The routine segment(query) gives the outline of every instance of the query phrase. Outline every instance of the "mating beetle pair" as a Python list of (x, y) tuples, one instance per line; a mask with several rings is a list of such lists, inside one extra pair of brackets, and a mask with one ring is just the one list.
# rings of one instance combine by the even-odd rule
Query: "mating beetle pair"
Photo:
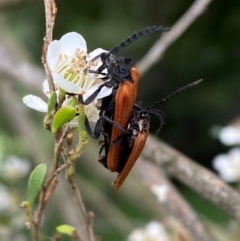
[[(109, 80), (102, 85), (90, 96), (84, 101), (82, 99), (79, 95), (79, 102), (83, 104), (89, 104), (97, 95), (103, 87), (113, 88), (112, 94), (102, 99), (102, 104), (100, 107), (100, 117), (96, 124), (94, 134), (91, 130), (87, 118), (86, 121), (86, 128), (90, 135), (95, 138), (99, 137), (102, 132), (105, 137), (105, 156), (106, 160), (101, 159), (101, 163), (106, 163), (106, 167), (113, 172), (118, 172), (118, 159), (120, 156), (122, 131), (105, 119), (109, 119), (117, 123), (125, 129), (127, 128), (133, 107), (137, 97), (139, 74), (137, 70), (131, 66), (133, 61), (131, 58), (119, 57), (113, 55), (134, 41), (147, 34), (159, 31), (167, 31), (170, 29), (160, 26), (154, 26), (138, 31), (140, 32), (135, 33), (120, 44), (110, 50), (109, 52), (103, 53), (91, 60), (94, 61), (100, 57), (103, 64), (95, 71), (88, 70), (90, 72), (104, 75), (103, 70), (107, 68), (107, 73), (104, 80)], [(111, 143), (120, 138), (120, 140), (113, 145), (109, 145), (110, 141)]]
[[(100, 156), (99, 161), (112, 172), (118, 172), (119, 174), (114, 184), (114, 189), (118, 189), (123, 183), (143, 149), (148, 136), (151, 116), (156, 116), (160, 122), (160, 128), (164, 123), (165, 116), (159, 109), (153, 109), (154, 106), (163, 102), (177, 95), (181, 92), (194, 86), (202, 81), (197, 81), (182, 88), (147, 108), (142, 108), (137, 99), (139, 76), (137, 69), (131, 66), (133, 61), (131, 58), (119, 57), (113, 55), (137, 39), (147, 34), (159, 31), (168, 31), (168, 28), (153, 26), (139, 31), (109, 51), (96, 56), (92, 61), (101, 58), (102, 64), (96, 71), (90, 70), (93, 73), (105, 75), (104, 80), (110, 80), (105, 82), (90, 96), (84, 102), (81, 96), (79, 96), (79, 102), (86, 105), (92, 102), (96, 97), (103, 87), (113, 88), (112, 94), (102, 99), (102, 103), (100, 107), (99, 119), (98, 120), (93, 133), (88, 122), (86, 118), (86, 129), (93, 138), (98, 138), (102, 132), (104, 139), (104, 143), (100, 150)], [(105, 155), (101, 156), (102, 149), (105, 149)], [(102, 73), (107, 68), (107, 74)]]

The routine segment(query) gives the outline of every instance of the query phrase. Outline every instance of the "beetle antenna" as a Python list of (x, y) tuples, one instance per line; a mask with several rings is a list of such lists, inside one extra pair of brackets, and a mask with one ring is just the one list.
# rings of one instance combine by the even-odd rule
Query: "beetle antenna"
[(158, 119), (160, 124), (158, 129), (157, 129), (156, 133), (159, 133), (165, 123), (165, 115), (161, 110), (155, 109), (150, 109), (149, 112), (150, 115), (152, 116), (152, 115), (156, 117)]
[(115, 54), (133, 42), (142, 37), (150, 33), (158, 32), (159, 31), (163, 32), (166, 31), (170, 31), (170, 28), (165, 27), (161, 26), (151, 26), (153, 27), (148, 27), (145, 29), (141, 29), (140, 31), (136, 32), (131, 36), (130, 36), (125, 40), (111, 49), (109, 52), (112, 54)]
[[(111, 49), (108, 53), (111, 54), (115, 54), (133, 42), (142, 37), (150, 33), (152, 33), (160, 31), (164, 32), (165, 31), (170, 31), (170, 28), (165, 27), (161, 26), (151, 26), (153, 27), (148, 27), (145, 29), (141, 29), (140, 31), (136, 32), (131, 36), (130, 36), (125, 40)], [(92, 59), (90, 61), (92, 62), (100, 58), (102, 53), (100, 53)]]
[(184, 91), (194, 87), (199, 84), (204, 80), (201, 79), (199, 80), (198, 80), (181, 88), (171, 94), (160, 100), (155, 103), (149, 107), (147, 108), (149, 109), (153, 108), (155, 106), (164, 102), (167, 102), (168, 100), (173, 98), (177, 96)]

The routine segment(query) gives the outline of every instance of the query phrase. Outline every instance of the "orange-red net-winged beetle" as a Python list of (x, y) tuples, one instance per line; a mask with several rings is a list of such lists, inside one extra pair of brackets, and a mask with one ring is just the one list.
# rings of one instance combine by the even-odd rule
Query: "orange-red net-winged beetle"
[[(118, 90), (116, 94), (115, 99), (114, 117), (113, 121), (117, 123), (125, 129), (127, 128), (129, 119), (131, 115), (132, 109), (137, 97), (138, 84), (139, 78), (139, 74), (137, 70), (138, 69), (132, 68), (132, 72), (133, 84), (129, 82), (125, 84), (120, 83)], [(121, 140), (120, 140), (114, 145), (110, 145), (107, 156), (106, 161), (107, 166), (110, 171), (116, 172), (118, 169), (118, 162), (117, 157), (119, 157), (121, 148)], [(120, 129), (113, 125), (110, 137), (110, 141), (113, 142), (121, 137), (123, 133)]]
[[(160, 122), (160, 130), (164, 123), (165, 117), (164, 113), (157, 109), (152, 108), (156, 105), (165, 102), (170, 99), (176, 96), (182, 92), (195, 86), (199, 84), (203, 80), (199, 80), (185, 86), (164, 98), (158, 101), (151, 106), (147, 108), (143, 108), (138, 104), (133, 105), (137, 110), (136, 116), (131, 118), (129, 122), (128, 127), (124, 132), (122, 139), (120, 156), (118, 166), (118, 170), (119, 174), (116, 180), (113, 185), (114, 189), (118, 189), (122, 184), (128, 175), (137, 160), (143, 149), (145, 145), (149, 133), (150, 123), (150, 119), (152, 115), (158, 118)], [(123, 128), (116, 123), (112, 123), (121, 130)]]

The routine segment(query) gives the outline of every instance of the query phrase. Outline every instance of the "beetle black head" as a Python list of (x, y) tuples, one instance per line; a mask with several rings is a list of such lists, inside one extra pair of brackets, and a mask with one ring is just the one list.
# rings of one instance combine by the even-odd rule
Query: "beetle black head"
[(161, 110), (157, 109), (150, 108), (146, 108), (141, 111), (139, 111), (139, 117), (137, 118), (147, 120), (149, 122), (151, 117), (153, 116), (157, 118), (159, 120), (160, 124), (160, 125), (157, 131), (158, 132), (160, 131), (165, 123), (165, 115)]

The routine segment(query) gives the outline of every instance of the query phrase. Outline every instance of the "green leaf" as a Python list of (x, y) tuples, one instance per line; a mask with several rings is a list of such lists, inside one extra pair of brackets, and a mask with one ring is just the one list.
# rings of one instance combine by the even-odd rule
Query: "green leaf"
[(65, 106), (61, 108), (56, 112), (56, 113), (53, 119), (52, 128), (52, 132), (55, 134), (59, 128), (60, 128), (66, 123), (72, 120), (76, 115), (76, 111), (74, 107), (70, 106)]
[(56, 92), (52, 92), (49, 98), (48, 103), (48, 109), (47, 113), (50, 114), (51, 114), (51, 113), (55, 108), (57, 101), (57, 96)]
[(41, 189), (44, 178), (46, 173), (46, 168), (47, 170), (46, 164), (40, 164), (31, 172), (28, 183), (28, 201), (32, 207), (33, 205), (33, 204), (38, 194)]
[(66, 224), (62, 224), (64, 225), (61, 225), (57, 227), (56, 228), (57, 232), (61, 233), (62, 234), (66, 234), (71, 236), (75, 236), (76, 230), (77, 229), (72, 226)]
[(85, 122), (86, 116), (85, 114), (83, 105), (79, 105), (79, 114), (78, 123), (78, 127), (79, 135), (81, 136), (82, 134), (85, 130)]

